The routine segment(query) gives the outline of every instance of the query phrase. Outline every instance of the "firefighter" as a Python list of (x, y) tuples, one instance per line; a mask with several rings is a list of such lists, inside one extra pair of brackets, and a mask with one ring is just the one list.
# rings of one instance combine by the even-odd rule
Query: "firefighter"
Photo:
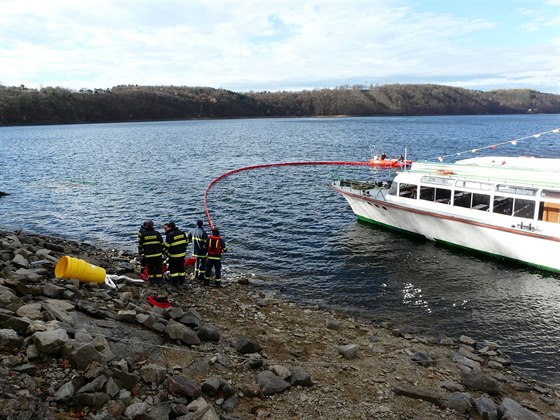
[(163, 246), (163, 240), (161, 234), (154, 229), (154, 224), (152, 220), (147, 220), (145, 223), (145, 228), (138, 233), (138, 251), (146, 263), (148, 270), (148, 279), (152, 285), (162, 284), (163, 280), (162, 266)]
[(192, 241), (193, 245), (193, 255), (196, 259), (195, 267), (194, 272), (194, 279), (203, 280), (204, 276), (207, 256), (206, 253), (206, 248), (208, 237), (208, 235), (204, 229), (202, 220), (197, 220), (197, 227), (192, 230), (189, 234), (189, 241)]
[(209, 286), (212, 269), (214, 266), (215, 272), (215, 287), (221, 287), (221, 254), (227, 251), (227, 246), (224, 240), (220, 237), (218, 228), (212, 228), (212, 235), (209, 235), (206, 248), (207, 255), (206, 267), (204, 277), (204, 285)]
[(170, 283), (173, 285), (184, 285), (185, 281), (185, 268), (184, 263), (188, 242), (187, 235), (176, 227), (175, 222), (170, 222), (163, 225), (166, 236), (164, 244), (164, 251), (168, 261), (168, 266), (170, 278)]

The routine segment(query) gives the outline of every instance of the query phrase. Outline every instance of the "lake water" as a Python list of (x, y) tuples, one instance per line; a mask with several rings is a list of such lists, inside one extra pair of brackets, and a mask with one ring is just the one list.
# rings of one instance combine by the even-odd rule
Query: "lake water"
[[(230, 120), (17, 127), (0, 127), (0, 190), (11, 194), (0, 199), (0, 228), (64, 236), (106, 247), (115, 247), (135, 251), (137, 231), (143, 219), (152, 218), (158, 226), (172, 219), (182, 228), (192, 228), (197, 219), (204, 219), (203, 192), (211, 180), (227, 171), (248, 165), (277, 162), (326, 160), (368, 161), (372, 148), (390, 155), (400, 155), (406, 146), (409, 157), (415, 160), (435, 160), (439, 156), (495, 144), (560, 127), (559, 115), (526, 115), (520, 116), (400, 117)], [(210, 190), (209, 203), (212, 220), (219, 227), (231, 250), (225, 258), (225, 279), (237, 273), (253, 273), (263, 286), (280, 291), (296, 301), (347, 310), (354, 315), (379, 320), (390, 319), (408, 328), (457, 337), (462, 334), (498, 342), (513, 359), (515, 368), (543, 382), (560, 384), (560, 277), (416, 240), (357, 222), (345, 200), (327, 187), (334, 173), (366, 180), (374, 175), (368, 167), (295, 166), (262, 169), (238, 173), (222, 180)], [(482, 151), (479, 155), (524, 155), (560, 158), (560, 136), (555, 134)]]

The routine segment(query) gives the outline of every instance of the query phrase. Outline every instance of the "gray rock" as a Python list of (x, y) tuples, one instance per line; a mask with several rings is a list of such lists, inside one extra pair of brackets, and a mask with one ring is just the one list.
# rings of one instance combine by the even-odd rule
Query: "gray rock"
[(121, 370), (117, 369), (111, 369), (115, 383), (122, 388), (126, 389), (131, 390), (137, 385), (140, 379), (138, 375)]
[(222, 410), (226, 412), (233, 412), (238, 407), (239, 403), (239, 399), (235, 396), (228, 397), (230, 398), (225, 399), (222, 405)]
[(203, 383), (201, 387), (201, 391), (210, 396), (215, 396), (222, 385), (225, 381), (222, 378), (218, 377), (210, 377)]
[(117, 312), (117, 319), (118, 321), (127, 323), (131, 324), (135, 324), (136, 322), (136, 318), (137, 312), (134, 310), (121, 310)]
[(55, 285), (51, 283), (45, 283), (43, 286), (43, 294), (46, 296), (53, 298), (57, 298), (62, 297), (62, 296), (66, 289), (63, 287)]
[(501, 406), (500, 406), (503, 413), (502, 420), (540, 420), (540, 417), (527, 409), (523, 407), (518, 403), (511, 399), (506, 397), (502, 401)]
[(412, 361), (422, 366), (426, 367), (435, 364), (435, 362), (428, 353), (419, 351), (413, 354), (411, 358)]
[(10, 329), (0, 329), (0, 349), (3, 350), (9, 350), (7, 351), (18, 349), (21, 345), (23, 341), (19, 335), (14, 330)]
[(452, 392), (462, 392), (465, 390), (464, 386), (455, 382), (451, 380), (445, 380), (440, 383), (440, 387)]
[(441, 408), (447, 407), (442, 396), (435, 392), (418, 387), (402, 384), (404, 385), (397, 386), (393, 388), (393, 392), (398, 395), (407, 397), (411, 398), (420, 399), (431, 403), (436, 405)]
[(45, 312), (47, 320), (58, 320), (67, 324), (71, 325), (73, 322), (73, 318), (69, 313), (62, 309), (58, 306), (52, 304), (46, 303), (42, 303), (42, 307)]
[(177, 375), (170, 378), (167, 385), (168, 390), (173, 394), (177, 396), (184, 396), (192, 398), (196, 398), (200, 397), (202, 393), (200, 386), (189, 379), (181, 375)]
[(38, 359), (40, 356), (40, 352), (37, 347), (33, 344), (31, 344), (27, 346), (26, 351), (26, 355), (28, 359), (30, 361)]
[(448, 395), (447, 406), (448, 408), (457, 412), (461, 414), (465, 414), (469, 412), (472, 407), (471, 400), (471, 396), (469, 393), (459, 392), (454, 392)]
[(3, 286), (0, 286), (0, 308), (8, 308), (10, 304), (11, 305), (14, 304), (18, 306), (18, 307), (22, 305), (22, 303), (21, 299), (14, 294), (11, 290)]
[(466, 345), (473, 346), (476, 344), (476, 340), (464, 335), (461, 335), (459, 339), (459, 342)]
[(7, 310), (5, 313), (0, 312), (0, 325), (5, 329), (12, 329), (18, 333), (25, 335), (28, 331), (30, 325), (31, 325), (32, 321), (29, 317), (25, 317), (9, 315)]
[(261, 368), (264, 364), (264, 360), (262, 356), (258, 353), (252, 353), (246, 355), (247, 359), (246, 360), (246, 364), (249, 368), (253, 369), (257, 369)]
[(478, 412), (484, 420), (498, 420), (498, 411), (494, 401), (487, 397), (480, 396), (482, 397), (475, 398), (473, 402)]
[(304, 386), (308, 387), (313, 385), (313, 382), (309, 374), (305, 371), (303, 367), (297, 366), (292, 369), (291, 375), (288, 380), (292, 386)]
[(124, 413), (124, 417), (130, 419), (136, 419), (149, 420), (153, 419), (153, 417), (145, 415), (150, 407), (147, 403), (143, 402), (139, 402), (130, 405), (125, 409)]
[(483, 363), (484, 359), (470, 351), (464, 347), (460, 347), (458, 351), (458, 353), (467, 358), (471, 360), (475, 361), (479, 363)]
[(54, 305), (65, 311), (71, 311), (75, 309), (75, 305), (65, 300), (58, 299), (54, 299), (50, 298), (52, 299), (45, 299), (44, 302), (50, 305)]
[(180, 318), (184, 315), (184, 311), (180, 308), (175, 306), (171, 306), (173, 307), (168, 308), (166, 312), (166, 316), (168, 319), (172, 319), (176, 320)]
[(211, 405), (208, 404), (204, 399), (200, 397), (191, 402), (186, 408), (188, 413), (193, 416), (188, 418), (204, 420), (219, 420), (220, 418), (216, 413)]
[(166, 369), (158, 365), (154, 364), (149, 364), (144, 366), (140, 370), (140, 376), (144, 382), (152, 384), (160, 384), (165, 380), (166, 376)]
[(90, 363), (94, 362), (98, 362), (103, 363), (105, 360), (103, 354), (96, 350), (96, 348), (90, 343), (80, 345), (78, 343), (76, 347), (71, 348), (69, 353), (67, 356), (68, 360), (71, 362), (73, 367), (78, 370), (83, 370), (87, 368)]
[(12, 262), (16, 267), (23, 268), (28, 268), (29, 266), (29, 262), (24, 256), (20, 254), (16, 254), (14, 258), (13, 257)]
[(53, 330), (49, 330), (42, 332), (37, 332), (33, 334), (32, 338), (34, 343), (41, 352), (51, 355), (55, 355), (60, 354), (64, 346), (69, 340), (66, 330), (60, 328)]
[(91, 407), (96, 410), (98, 410), (106, 404), (109, 400), (109, 396), (102, 392), (97, 392), (93, 393), (84, 393), (75, 395), (73, 399), (74, 404), (78, 406), (84, 406)]
[(239, 352), (243, 354), (257, 353), (261, 351), (262, 349), (261, 345), (255, 340), (247, 336), (242, 336), (237, 339), (233, 345), (237, 350)]
[(218, 328), (214, 326), (209, 324), (206, 324), (201, 327), (200, 328), (197, 334), (200, 340), (203, 341), (207, 341), (218, 342), (221, 338), (219, 329)]
[(116, 383), (112, 377), (111, 377), (107, 380), (106, 387), (105, 386), (107, 394), (112, 398), (113, 398), (119, 393), (120, 389), (120, 388)]
[(169, 419), (169, 416), (171, 412), (171, 404), (169, 403), (161, 403), (163, 404), (158, 404), (155, 406), (150, 407), (147, 412), (147, 414), (153, 418), (154, 420), (165, 419)]
[(17, 316), (26, 317), (33, 320), (42, 320), (43, 318), (42, 307), (41, 303), (29, 303), (31, 304), (26, 304), (19, 307), (16, 311)]
[(72, 381), (69, 381), (60, 386), (53, 396), (54, 400), (57, 402), (65, 402), (70, 400), (75, 394), (75, 387)]
[(285, 380), (291, 375), (291, 371), (287, 367), (280, 365), (273, 365), (268, 368), (268, 369), (278, 376)]
[(171, 320), (165, 328), (165, 332), (170, 338), (179, 340), (188, 345), (195, 345), (200, 344), (200, 340), (196, 333), (190, 328), (180, 323)]
[(282, 392), (289, 388), (290, 384), (281, 378), (270, 371), (262, 371), (257, 376), (257, 382), (261, 391), (265, 395), (269, 395)]
[(353, 360), (351, 359), (356, 359), (358, 356), (359, 345), (357, 344), (346, 344), (348, 345), (337, 346), (337, 350), (339, 354), (340, 354), (346, 359)]
[(501, 387), (497, 381), (489, 375), (477, 370), (473, 370), (472, 372), (463, 372), (461, 376), (461, 380), (462, 384), (472, 389), (480, 391), (486, 392), (491, 395), (498, 395), (502, 393)]
[(103, 375), (101, 375), (97, 377), (92, 381), (86, 384), (76, 391), (76, 394), (87, 393), (96, 392), (102, 390), (107, 381), (107, 377)]
[(193, 310), (192, 308), (185, 311), (184, 315), (180, 317), (177, 321), (185, 325), (193, 328), (197, 328), (201, 325), (202, 321), (202, 317), (200, 313), (194, 309)]
[[(105, 405), (99, 415), (102, 417), (98, 420), (111, 420), (118, 419), (122, 418), (124, 412), (126, 408), (122, 401), (117, 401), (111, 400)], [(94, 419), (97, 420), (97, 418)]]
[(335, 330), (339, 330), (341, 327), (341, 325), (339, 321), (334, 319), (328, 319), (327, 321), (326, 319), (325, 325), (327, 329)]
[(460, 353), (454, 352), (451, 355), (451, 360), (459, 365), (465, 366), (469, 368), (470, 369), (476, 370), (480, 370), (480, 363), (477, 362), (459, 354)]

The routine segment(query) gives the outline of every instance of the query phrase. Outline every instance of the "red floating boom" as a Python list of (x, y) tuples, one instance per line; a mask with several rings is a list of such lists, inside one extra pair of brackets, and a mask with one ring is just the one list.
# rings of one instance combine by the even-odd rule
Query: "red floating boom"
[[(214, 229), (214, 225), (211, 219), (209, 210), (207, 204), (207, 199), (208, 193), (212, 186), (222, 179), (239, 172), (256, 169), (266, 168), (270, 167), (289, 166), (318, 165), (360, 166), (370, 166), (382, 168), (393, 168), (405, 166), (405, 162), (400, 162), (395, 159), (379, 160), (373, 160), (363, 162), (341, 161), (314, 161), (292, 162), (287, 162), (263, 164), (247, 166), (229, 171), (219, 176), (210, 182), (206, 188), (204, 194), (204, 208), (210, 227)], [(409, 166), (413, 161), (406, 160), (406, 165)]]

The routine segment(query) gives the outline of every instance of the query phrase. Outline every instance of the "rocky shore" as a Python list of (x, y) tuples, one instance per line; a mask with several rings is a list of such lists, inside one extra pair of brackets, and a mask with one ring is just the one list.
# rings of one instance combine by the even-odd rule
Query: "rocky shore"
[[(511, 370), (509, 358), (493, 342), (477, 342), (475, 337), (418, 336), (401, 332), (387, 323), (377, 324), (361, 321), (339, 312), (302, 307), (279, 297), (243, 274), (227, 280), (226, 287), (217, 290), (191, 281), (181, 289), (166, 285), (154, 290), (148, 285), (118, 278), (116, 289), (94, 283), (55, 278), (53, 268), (60, 257), (66, 255), (83, 259), (116, 275), (137, 279), (140, 268), (132, 255), (60, 239), (17, 232), (0, 232), (0, 418), (11, 419), (166, 419), (434, 419), (560, 419), (560, 390), (522, 377)], [(171, 299), (170, 308), (153, 307), (146, 298), (159, 295)]]

